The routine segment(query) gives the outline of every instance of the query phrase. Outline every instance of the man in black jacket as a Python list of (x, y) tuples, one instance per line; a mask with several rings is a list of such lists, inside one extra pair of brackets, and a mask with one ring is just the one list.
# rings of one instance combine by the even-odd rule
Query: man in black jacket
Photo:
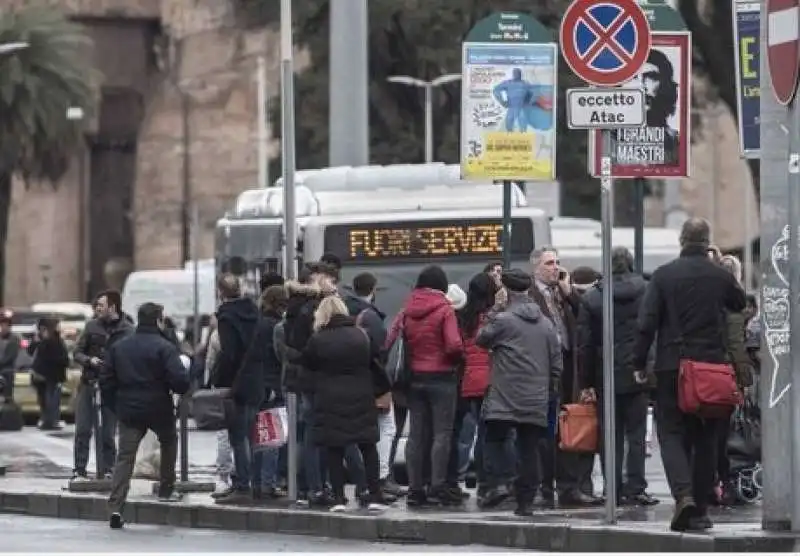
[[(633, 274), (633, 258), (628, 248), (618, 247), (612, 252), (614, 363), (616, 481), (619, 500), (646, 506), (653, 505), (659, 501), (646, 493), (647, 483), (645, 477), (647, 415), (649, 399), (646, 385), (638, 384), (634, 379), (634, 347), (638, 336), (637, 319), (647, 284), (641, 276)], [(601, 429), (603, 424), (603, 291), (605, 279), (584, 293), (578, 319), (578, 337), (580, 380), (583, 390), (583, 398), (597, 398)], [(623, 486), (623, 466), (626, 439), (629, 446), (627, 460), (627, 483)]]
[(710, 230), (708, 222), (699, 218), (691, 218), (684, 223), (681, 234), (681, 254), (679, 258), (657, 269), (648, 285), (639, 318), (639, 335), (635, 348), (633, 365), (637, 382), (645, 383), (647, 379), (644, 371), (651, 345), (656, 337), (656, 354), (654, 368), (656, 376), (656, 423), (662, 458), (671, 492), (677, 504), (670, 528), (677, 531), (710, 529), (712, 525), (706, 511), (714, 481), (716, 462), (715, 455), (717, 422), (682, 413), (678, 406), (678, 377), (679, 361), (684, 358), (707, 363), (723, 363), (727, 361), (725, 311), (740, 312), (745, 308), (745, 293), (732, 274), (709, 259)]
[(158, 436), (161, 447), (159, 498), (163, 501), (175, 500), (174, 486), (176, 477), (177, 437), (175, 423), (175, 412), (172, 393), (185, 394), (190, 386), (188, 370), (181, 361), (178, 348), (161, 335), (164, 324), (163, 306), (146, 302), (138, 310), (138, 326), (135, 333), (112, 346), (107, 353), (99, 378), (104, 401), (116, 414), (119, 424), (119, 456), (113, 471), (112, 490), (109, 498), (110, 528), (118, 529), (124, 526), (121, 515), (128, 493), (139, 444), (149, 429)]
[(2, 397), (11, 402), (14, 397), (14, 387), (15, 367), (20, 348), (21, 342), (19, 336), (11, 332), (11, 328), (13, 315), (12, 311), (4, 310), (0, 315), (0, 378), (2, 378), (2, 387), (1, 389)]
[[(385, 322), (386, 315), (375, 306), (375, 298), (377, 286), (377, 279), (373, 274), (367, 272), (356, 275), (353, 279), (352, 287), (354, 294), (345, 295), (344, 300), (350, 315), (356, 319), (356, 324), (364, 330), (370, 340), (371, 348), (374, 358), (380, 361), (387, 334)], [(397, 424), (394, 407), (394, 393), (393, 401), (388, 410), (381, 411), (378, 418), (380, 437), (377, 445), (379, 457), (380, 468), (379, 473), (384, 495), (390, 499), (403, 494), (404, 490), (391, 479), (391, 457), (392, 447), (397, 429)], [(349, 457), (351, 461), (360, 463), (357, 454), (351, 453)], [(357, 475), (361, 476), (362, 471), (360, 468)]]
[(229, 439), (234, 456), (235, 478), (231, 491), (215, 499), (219, 503), (246, 503), (252, 501), (251, 481), (252, 477), (251, 452), (249, 442), (251, 428), (264, 395), (264, 385), (263, 366), (248, 356), (259, 323), (260, 315), (257, 306), (249, 297), (242, 297), (240, 283), (235, 275), (223, 274), (217, 284), (219, 297), (222, 302), (217, 311), (218, 332), (220, 343), (220, 352), (214, 375), (211, 380), (213, 387), (231, 389), (231, 398), (226, 401)]
[[(133, 333), (133, 326), (129, 317), (121, 311), (121, 296), (118, 291), (109, 290), (98, 295), (94, 305), (96, 317), (88, 322), (76, 345), (73, 356), (74, 361), (82, 367), (81, 378), (76, 397), (75, 421), (74, 460), (73, 480), (86, 479), (91, 438), (96, 425), (94, 398), (98, 374), (104, 363), (108, 350), (118, 341)], [(115, 440), (116, 422), (114, 414), (108, 403), (102, 403), (102, 467), (106, 478), (110, 478), (116, 456)]]

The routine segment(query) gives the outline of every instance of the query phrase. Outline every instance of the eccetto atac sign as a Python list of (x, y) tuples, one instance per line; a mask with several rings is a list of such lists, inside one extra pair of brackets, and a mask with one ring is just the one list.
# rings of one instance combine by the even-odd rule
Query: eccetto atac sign
[(581, 88), (568, 90), (567, 99), (568, 126), (573, 129), (600, 129), (634, 127), (641, 127), (645, 121), (645, 108), (644, 95), (642, 89), (618, 89)]

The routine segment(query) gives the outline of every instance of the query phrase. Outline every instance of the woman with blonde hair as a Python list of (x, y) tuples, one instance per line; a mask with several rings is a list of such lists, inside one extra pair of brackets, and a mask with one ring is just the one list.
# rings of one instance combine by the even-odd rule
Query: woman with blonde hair
[(365, 332), (356, 326), (344, 302), (337, 296), (328, 296), (321, 301), (314, 314), (314, 333), (303, 352), (303, 366), (305, 370), (301, 380), (305, 391), (310, 392), (313, 429), (313, 439), (322, 449), (332, 485), (335, 500), (331, 512), (345, 512), (347, 502), (344, 495), (345, 477), (344, 461), (346, 447), (356, 444), (363, 457), (368, 493), (360, 502), (372, 510), (384, 509), (386, 503), (379, 480), (379, 458), (376, 445), (379, 439), (377, 399), (391, 389), (383, 370), (374, 365), (369, 338)]

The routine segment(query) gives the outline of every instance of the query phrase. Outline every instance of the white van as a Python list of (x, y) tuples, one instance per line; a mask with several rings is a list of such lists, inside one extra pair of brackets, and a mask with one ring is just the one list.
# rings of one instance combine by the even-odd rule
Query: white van
[[(139, 306), (146, 302), (153, 302), (164, 306), (165, 313), (174, 320), (179, 328), (184, 328), (188, 318), (194, 315), (194, 269), (171, 269), (169, 270), (151, 270), (135, 271), (128, 276), (122, 292), (122, 310), (135, 319)], [(216, 310), (215, 287), (215, 274), (213, 268), (201, 267), (198, 272), (199, 282), (199, 314), (212, 314)]]
[[(571, 271), (580, 266), (588, 266), (597, 271), (601, 271), (602, 258), (601, 227), (600, 222), (587, 219), (578, 226), (563, 226), (551, 222), (552, 245), (558, 249), (562, 265)], [(679, 230), (668, 228), (646, 228), (644, 230), (643, 261), (644, 273), (651, 273), (664, 264), (678, 257), (680, 253)], [(634, 254), (634, 228), (626, 227), (613, 228), (611, 245), (627, 247)]]

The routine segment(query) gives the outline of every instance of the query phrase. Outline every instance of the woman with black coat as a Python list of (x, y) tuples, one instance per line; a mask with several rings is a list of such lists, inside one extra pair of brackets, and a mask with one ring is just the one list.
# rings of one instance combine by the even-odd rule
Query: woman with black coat
[(322, 300), (314, 315), (314, 332), (303, 353), (303, 364), (306, 371), (301, 378), (304, 387), (313, 393), (313, 437), (323, 450), (336, 502), (330, 511), (339, 512), (346, 510), (344, 456), (346, 446), (357, 444), (363, 458), (369, 497), (360, 501), (372, 510), (384, 510), (386, 501), (382, 492), (379, 479), (379, 458), (376, 445), (379, 439), (377, 399), (390, 391), (390, 385), (383, 369), (375, 362), (367, 333), (356, 326), (343, 301), (337, 296), (330, 296)]
[(41, 420), (40, 429), (45, 430), (54, 430), (59, 428), (60, 414), (60, 387), (66, 380), (66, 372), (70, 362), (66, 346), (60, 335), (57, 319), (41, 319), (38, 324), (38, 332), (37, 337), (27, 348), (29, 354), (33, 356), (31, 380), (36, 392), (40, 410)]

